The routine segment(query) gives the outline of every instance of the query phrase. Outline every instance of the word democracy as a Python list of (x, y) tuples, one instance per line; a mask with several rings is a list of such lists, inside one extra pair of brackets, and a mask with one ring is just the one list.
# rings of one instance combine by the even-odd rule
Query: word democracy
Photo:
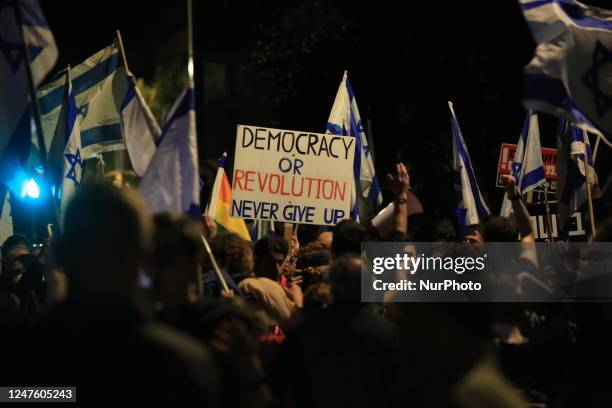
[(247, 127), (242, 127), (241, 142), (242, 148), (251, 147), (258, 150), (264, 150), (288, 153), (298, 153), (302, 155), (325, 156), (347, 160), (354, 144), (354, 138), (291, 131), (279, 130), (274, 133), (273, 129), (263, 128), (258, 128), (254, 129)]

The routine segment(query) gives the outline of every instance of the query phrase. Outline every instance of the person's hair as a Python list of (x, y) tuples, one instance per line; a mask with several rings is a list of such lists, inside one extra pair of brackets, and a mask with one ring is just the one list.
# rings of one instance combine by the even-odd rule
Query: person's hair
[(358, 253), (345, 253), (336, 259), (332, 264), (330, 270), (330, 281), (333, 298), (333, 303), (352, 303), (356, 304), (360, 303), (361, 291), (361, 259)]
[(477, 223), (479, 224), (474, 224), (468, 225), (466, 229), (467, 233), (467, 235), (473, 235), (474, 233), (478, 233), (482, 236), (484, 237), (485, 233), (485, 227), (483, 224)]
[(273, 253), (282, 253), (284, 257), (288, 254), (289, 248), (288, 244), (282, 237), (275, 235), (266, 235), (257, 241), (254, 246), (254, 254), (256, 258), (263, 257), (267, 256)]
[(318, 250), (314, 251), (304, 252), (300, 251), (297, 261), (297, 265), (296, 265), (298, 269), (304, 269), (310, 267), (315, 267), (325, 265), (329, 265), (331, 262), (331, 256), (328, 250)]
[(368, 232), (366, 228), (360, 224), (352, 220), (343, 220), (335, 226), (333, 230), (332, 249), (334, 256), (338, 257), (346, 253), (361, 253), (361, 243), (367, 240)]
[(250, 272), (250, 265), (245, 265), (245, 260), (247, 256), (252, 250), (250, 243), (236, 234), (230, 233), (223, 233), (215, 236), (210, 243), (212, 252), (220, 268), (226, 268), (227, 273), (232, 276), (236, 276)]
[(65, 213), (63, 226), (57, 248), (58, 261), (65, 271), (69, 285), (69, 296), (73, 295), (81, 289), (87, 290), (114, 291), (118, 294), (129, 292), (136, 283), (139, 265), (151, 249), (153, 227), (152, 218), (140, 196), (135, 191), (120, 189), (108, 184), (93, 184), (83, 186), (69, 203)]
[(486, 242), (517, 242), (519, 235), (518, 229), (515, 223), (508, 218), (499, 216), (492, 216), (487, 219), (484, 229), (484, 238)]
[(10, 250), (17, 247), (23, 247), (28, 249), (29, 252), (31, 246), (30, 242), (26, 236), (21, 234), (14, 234), (7, 238), (2, 245), (1, 250), (2, 259), (6, 259), (5, 258)]
[(154, 216), (155, 228), (155, 239), (154, 258), (156, 267), (162, 268), (169, 267), (175, 263), (181, 258), (186, 257), (193, 259), (199, 260), (203, 254), (203, 245), (200, 234), (200, 227), (198, 223), (192, 219), (182, 214), (175, 214), (165, 213)]

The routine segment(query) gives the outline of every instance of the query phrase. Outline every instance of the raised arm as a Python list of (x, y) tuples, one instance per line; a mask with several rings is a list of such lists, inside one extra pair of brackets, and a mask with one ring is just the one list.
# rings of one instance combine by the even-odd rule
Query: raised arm
[(528, 211), (518, 191), (514, 177), (507, 175), (503, 175), (501, 178), (502, 183), (506, 191), (508, 198), (511, 202), (515, 221), (519, 230), (521, 238), (521, 242), (526, 243), (531, 243), (535, 242), (535, 237), (530, 220)]

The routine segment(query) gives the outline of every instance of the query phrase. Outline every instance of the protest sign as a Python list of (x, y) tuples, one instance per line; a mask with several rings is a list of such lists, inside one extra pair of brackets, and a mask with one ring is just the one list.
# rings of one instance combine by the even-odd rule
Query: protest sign
[[(542, 148), (541, 150), (543, 159), (547, 190), (552, 193), (556, 190), (557, 174), (556, 170), (557, 150), (549, 148)], [(501, 175), (506, 175), (511, 174), (511, 165), (517, 148), (517, 144), (502, 143), (500, 151), (500, 155), (498, 164), (497, 179), (496, 185), (503, 188), (503, 184), (501, 182)], [(544, 191), (544, 185), (540, 185), (533, 191)]]
[[(543, 242), (548, 240), (549, 236), (547, 229), (546, 215), (546, 208), (544, 203), (529, 203), (527, 206), (532, 226), (536, 241)], [(588, 238), (585, 228), (586, 224), (581, 212), (577, 211), (570, 215), (569, 227), (567, 232), (570, 241), (584, 241)], [(551, 233), (553, 240), (559, 239), (559, 216), (557, 202), (549, 204)]]
[(355, 142), (354, 137), (320, 134), (307, 132), (238, 125), (237, 130), (234, 169), (232, 180), (232, 192), (231, 215), (240, 218), (323, 225), (334, 225), (350, 216)]

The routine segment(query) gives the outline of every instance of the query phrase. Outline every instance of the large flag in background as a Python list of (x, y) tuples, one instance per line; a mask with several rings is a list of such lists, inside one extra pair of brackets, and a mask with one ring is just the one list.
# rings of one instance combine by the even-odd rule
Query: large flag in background
[[(122, 65), (117, 46), (114, 43), (95, 54), (82, 63), (71, 69), (72, 83), (80, 118), (82, 149), (81, 153), (83, 161), (101, 152), (117, 150), (123, 150), (125, 146), (122, 135), (121, 122), (121, 108), (129, 89), (126, 73)], [(38, 92), (42, 118), (44, 135), (47, 147), (52, 145), (66, 91), (65, 78), (62, 72), (56, 79), (45, 85)]]
[[(227, 156), (225, 152), (219, 162), (219, 166), (217, 172), (211, 195), (211, 200), (208, 206), (207, 214), (214, 220), (218, 227), (225, 232), (235, 233), (244, 239), (250, 241), (251, 237), (243, 219), (231, 217), (230, 212), (232, 190), (225, 172), (225, 167)], [(263, 223), (267, 221), (258, 220), (257, 222)]]
[[(543, 160), (541, 150), (540, 135), (537, 115), (529, 111), (525, 119), (511, 166), (511, 174), (515, 178), (517, 187), (520, 194), (523, 195), (541, 185), (546, 181), (545, 176)], [(500, 216), (509, 217), (513, 206), (505, 193)]]
[(358, 219), (360, 214), (365, 223), (370, 210), (382, 204), (382, 196), (379, 183), (376, 176), (373, 160), (369, 148), (354, 94), (345, 70), (343, 78), (338, 90), (327, 124), (327, 133), (356, 137), (356, 147), (354, 163), (354, 175), (355, 183), (352, 193), (352, 203), (351, 218)]
[(155, 152), (156, 148), (155, 142), (161, 134), (161, 130), (151, 112), (137, 86), (134, 76), (128, 71), (128, 91), (121, 107), (121, 122), (122, 130), (129, 156), (133, 167), (136, 173), (140, 176), (144, 175)]
[(181, 93), (174, 105), (163, 128), (157, 144), (157, 148), (147, 170), (140, 183), (139, 190), (154, 212), (173, 212), (186, 213), (199, 218), (200, 214), (199, 206), (200, 200), (200, 182), (198, 166), (196, 124), (193, 84)]
[(448, 102), (451, 114), (451, 125), (453, 137), (453, 156), (454, 184), (457, 195), (458, 202), (456, 211), (461, 231), (461, 235), (465, 236), (467, 226), (473, 224), (479, 223), (491, 214), (485, 203), (479, 188), (466, 145), (464, 140), (451, 101)]
[(9, 190), (4, 186), (0, 184), (0, 246), (9, 236), (13, 235), (13, 224), (11, 211), (9, 197)]
[(60, 112), (56, 140), (61, 138), (62, 142), (59, 155), (49, 155), (49, 164), (51, 175), (56, 186), (61, 185), (60, 202), (60, 214), (63, 214), (68, 202), (80, 187), (82, 172), (82, 150), (80, 130), (80, 120), (77, 107), (74, 89), (71, 82), (71, 69), (65, 71), (65, 88), (66, 92), (64, 101)]
[(597, 177), (593, 164), (592, 152), (588, 137), (583, 130), (572, 124), (560, 119), (557, 135), (558, 158), (557, 163), (557, 198), (559, 210), (559, 218), (560, 232), (565, 235), (568, 230), (567, 219), (587, 201), (587, 191), (586, 178), (588, 174), (591, 186), (597, 184)]
[(527, 108), (551, 113), (585, 127), (594, 132), (603, 134), (608, 143), (612, 142), (612, 72), (609, 68), (612, 58), (612, 12), (582, 4), (573, 0), (518, 0), (537, 46), (534, 58), (525, 68), (525, 94), (524, 103)]
[[(30, 93), (28, 83), (26, 60), (23, 50), (24, 38), (26, 43), (34, 87), (38, 86), (53, 67), (57, 59), (57, 48), (53, 37), (37, 0), (0, 1), (0, 180), (6, 183), (15, 176), (14, 172), (28, 157), (30, 148), (32, 115), (33, 110), (30, 104)], [(18, 23), (18, 13), (20, 13), (22, 24)]]

